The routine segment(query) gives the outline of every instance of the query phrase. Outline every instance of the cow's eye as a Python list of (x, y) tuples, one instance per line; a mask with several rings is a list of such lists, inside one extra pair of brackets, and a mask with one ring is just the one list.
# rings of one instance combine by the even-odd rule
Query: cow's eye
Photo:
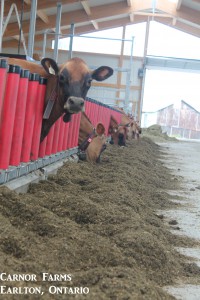
[(89, 88), (91, 85), (92, 79), (90, 78), (86, 81), (86, 84)]
[(59, 78), (59, 82), (62, 86), (65, 82), (65, 85), (68, 81), (66, 77), (62, 74), (60, 74)]

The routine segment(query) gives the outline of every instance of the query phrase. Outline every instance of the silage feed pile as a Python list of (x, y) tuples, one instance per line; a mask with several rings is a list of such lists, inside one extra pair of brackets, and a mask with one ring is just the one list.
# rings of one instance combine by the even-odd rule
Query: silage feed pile
[[(94, 165), (81, 161), (77, 163), (67, 163), (58, 171), (57, 175), (51, 175), (48, 179), (37, 184), (31, 184), (28, 194), (17, 194), (5, 187), (0, 187), (0, 256), (1, 272), (5, 273), (4, 278), (9, 274), (32, 274), (36, 280), (5, 281), (1, 282), (1, 286), (5, 286), (2, 299), (86, 299), (90, 300), (113, 299), (120, 300), (131, 299), (175, 299), (164, 291), (162, 287), (174, 283), (183, 276), (195, 277), (200, 275), (199, 268), (187, 263), (185, 257), (174, 250), (174, 246), (192, 245), (193, 241), (184, 239), (178, 235), (172, 234), (157, 210), (166, 209), (177, 205), (171, 201), (168, 191), (179, 188), (173, 176), (160, 160), (163, 156), (161, 148), (149, 139), (144, 137), (137, 141), (128, 142), (128, 146), (123, 148), (117, 146), (109, 145), (103, 154), (101, 163)], [(26, 287), (27, 294), (21, 295), (6, 294), (14, 287), (24, 292)]]

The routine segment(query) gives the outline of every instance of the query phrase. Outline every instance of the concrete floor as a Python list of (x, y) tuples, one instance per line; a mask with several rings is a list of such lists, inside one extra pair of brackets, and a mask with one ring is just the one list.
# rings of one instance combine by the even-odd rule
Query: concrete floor
[[(173, 173), (181, 183), (181, 190), (176, 192), (177, 191), (169, 192), (173, 195), (179, 195), (183, 197), (180, 203), (184, 204), (175, 210), (170, 210), (162, 212), (168, 219), (176, 219), (180, 230), (176, 230), (176, 234), (180, 234), (194, 238), (200, 241), (200, 141), (181, 141), (177, 143), (168, 142), (160, 144), (164, 151), (168, 153), (165, 160), (163, 160), (168, 168), (172, 169)], [(178, 299), (185, 300), (200, 300), (200, 285), (182, 283), (181, 285), (172, 287), (167, 287), (166, 290)], [(178, 251), (189, 257), (195, 258), (195, 263), (200, 267), (200, 247), (198, 248), (177, 248)]]

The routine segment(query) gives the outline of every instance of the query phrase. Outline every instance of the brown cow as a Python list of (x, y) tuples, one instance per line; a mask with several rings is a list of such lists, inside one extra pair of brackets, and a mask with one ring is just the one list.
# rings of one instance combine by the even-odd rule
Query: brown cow
[(83, 111), (81, 114), (81, 119), (79, 133), (79, 137), (78, 141), (79, 151), (81, 153), (85, 152), (87, 161), (92, 162), (90, 163), (100, 162), (100, 156), (102, 152), (106, 149), (106, 143), (105, 128), (103, 124), (102, 123), (98, 123), (95, 129), (87, 116)]
[[(7, 59), (9, 64), (15, 64), (20, 66), (24, 69), (28, 69), (32, 73), (38, 73), (39, 75), (48, 79), (47, 88), (45, 98), (45, 111), (48, 116), (42, 121), (41, 142), (46, 137), (51, 127), (59, 117), (64, 114), (63, 119), (64, 122), (69, 122), (72, 114), (77, 113), (84, 110), (84, 100), (93, 80), (102, 81), (110, 77), (113, 73), (113, 69), (107, 66), (102, 66), (93, 71), (89, 70), (88, 65), (81, 59), (76, 57), (71, 59), (59, 66), (57, 64), (52, 58), (45, 58), (41, 60), (41, 65), (33, 62), (12, 58)], [(53, 109), (50, 108), (50, 103), (53, 103)]]
[(130, 124), (130, 120), (127, 115), (123, 114), (122, 113), (121, 121), (119, 125), (118, 123), (112, 115), (111, 117), (109, 127), (109, 132), (111, 135), (111, 142), (109, 143), (121, 146), (126, 146), (126, 141)]

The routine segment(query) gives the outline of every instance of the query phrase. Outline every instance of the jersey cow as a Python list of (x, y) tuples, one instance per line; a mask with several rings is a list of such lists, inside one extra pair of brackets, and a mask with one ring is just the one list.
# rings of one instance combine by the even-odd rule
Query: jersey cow
[(63, 122), (69, 122), (72, 114), (78, 113), (84, 110), (84, 100), (91, 85), (92, 80), (102, 81), (110, 77), (113, 73), (113, 69), (107, 66), (102, 66), (94, 70), (90, 70), (85, 62), (79, 58), (75, 57), (60, 65), (58, 65), (52, 58), (43, 58), (40, 65), (36, 63), (23, 60), (20, 59), (8, 58), (8, 64), (15, 64), (20, 66), (24, 69), (28, 69), (32, 73), (37, 73), (41, 76), (47, 78), (47, 88), (45, 98), (45, 112), (47, 116), (42, 120), (41, 141), (46, 137), (51, 127), (59, 117), (63, 115)]
[(140, 135), (142, 131), (138, 121), (136, 121), (132, 118), (131, 117), (130, 128), (128, 134), (128, 139), (134, 139), (138, 140), (139, 139), (139, 135)]
[(111, 116), (110, 121), (109, 128), (109, 132), (111, 135), (111, 144), (113, 144), (121, 146), (126, 146), (126, 141), (130, 125), (130, 121), (128, 117), (124, 114), (122, 114), (121, 121), (119, 125), (118, 123), (113, 116)]
[(103, 124), (102, 123), (98, 123), (95, 129), (87, 116), (84, 112), (82, 112), (80, 125), (79, 134), (78, 144), (80, 153), (85, 153), (87, 161), (91, 162), (92, 163), (100, 162), (100, 156), (102, 152), (106, 149), (106, 143), (105, 128)]

